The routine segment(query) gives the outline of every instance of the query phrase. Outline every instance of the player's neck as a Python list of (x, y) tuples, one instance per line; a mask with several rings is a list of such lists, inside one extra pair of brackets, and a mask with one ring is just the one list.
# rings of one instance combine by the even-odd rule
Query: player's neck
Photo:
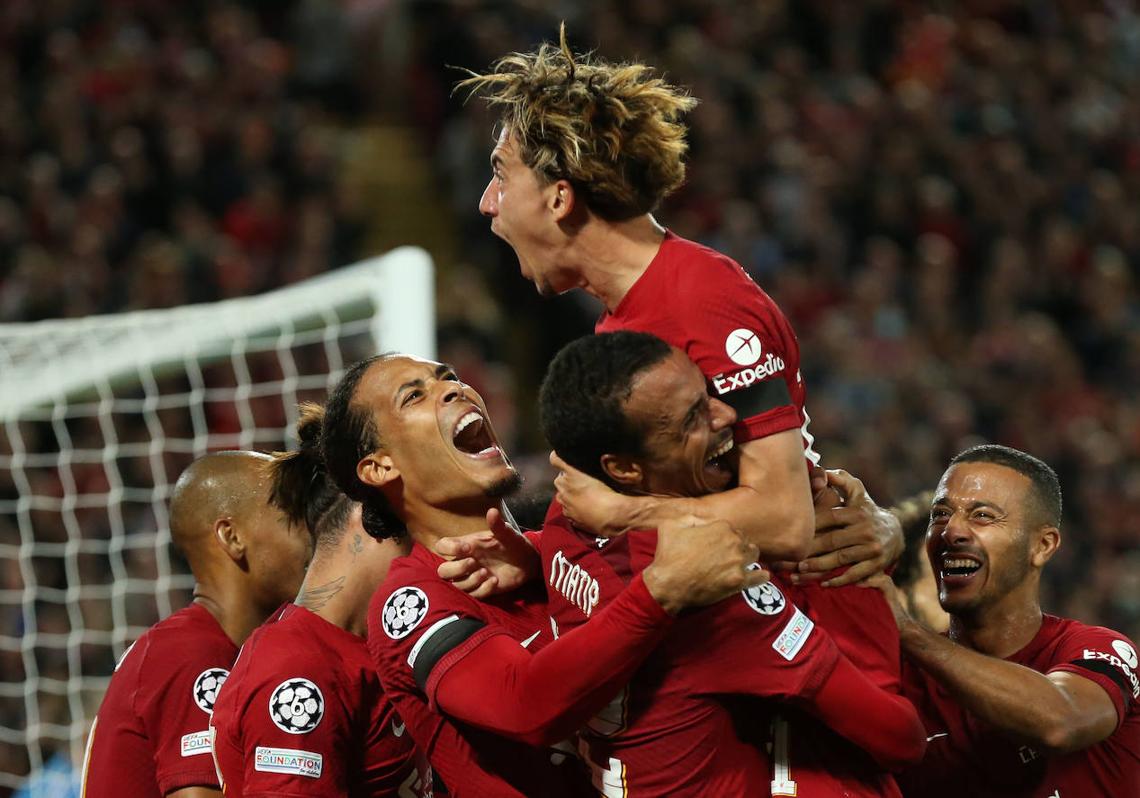
[(404, 508), (405, 512), (405, 523), (413, 540), (434, 552), (438, 541), (448, 537), (456, 537), (486, 530), (487, 526), (486, 516), (489, 509), (501, 506), (501, 500), (485, 497), (479, 497), (468, 502), (439, 507), (422, 504), (407, 503)]
[(308, 569), (295, 603), (313, 612), (329, 623), (363, 638), (367, 631), (367, 609), (369, 600), (379, 582), (375, 568), (368, 567), (374, 553), (370, 548), (378, 544), (362, 539), (362, 533), (349, 531), (333, 546), (319, 549)]
[(1043, 615), (1035, 593), (1030, 597), (1013, 593), (992, 605), (969, 612), (951, 615), (949, 633), (952, 640), (987, 655), (1005, 659), (1021, 650), (1038, 634), (1043, 621)]
[(624, 222), (608, 222), (596, 219), (582, 229), (575, 240), (573, 256), (583, 280), (581, 287), (604, 304), (607, 310), (613, 311), (646, 270), (658, 252), (666, 232), (651, 215), (647, 214)]
[(203, 580), (195, 585), (193, 602), (202, 606), (210, 612), (229, 639), (237, 646), (241, 646), (253, 631), (265, 621), (275, 607), (266, 608), (259, 606), (248, 593), (237, 584), (222, 586)]

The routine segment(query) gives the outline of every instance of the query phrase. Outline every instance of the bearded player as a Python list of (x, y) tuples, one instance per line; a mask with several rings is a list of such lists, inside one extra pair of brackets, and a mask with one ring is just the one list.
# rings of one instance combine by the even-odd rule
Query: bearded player
[(606, 704), (668, 630), (681, 606), (712, 602), (765, 580), (761, 572), (748, 569), (757, 551), (724, 523), (662, 530), (656, 558), (589, 624), (553, 642), (541, 589), (477, 601), (437, 576), (442, 559), (431, 550), (438, 541), (483, 529), (520, 478), (497, 442), (482, 399), (447, 366), (399, 354), (374, 357), (350, 368), (328, 398), (322, 430), (322, 450), (328, 470), (344, 493), (363, 504), (364, 527), (377, 538), (411, 537), (411, 553), (394, 561), (370, 608), (368, 644), (386, 691), (416, 742), (423, 747), (452, 796), (554, 796), (591, 794), (588, 787), (559, 763), (567, 758), (536, 748), (562, 739)]
[(903, 607), (898, 591), (884, 577), (879, 580), (896, 613), (905, 657), (907, 691), (922, 713), (931, 740), (924, 761), (901, 779), (907, 797), (932, 798), (967, 795), (978, 798), (1068, 798), (1140, 795), (1140, 682), (1135, 644), (1118, 632), (1041, 612), (1039, 592), (1042, 572), (1061, 544), (1062, 493), (1056, 473), (1038, 458), (1008, 447), (984, 444), (957, 454), (940, 480), (931, 508), (926, 548), (938, 586), (940, 603), (951, 619), (947, 635), (935, 634), (914, 621)]
[(407, 546), (395, 540), (378, 541), (362, 532), (359, 505), (346, 498), (326, 476), (319, 449), (322, 407), (303, 404), (296, 431), (301, 445), (296, 452), (277, 455), (272, 464), (271, 502), (293, 525), (310, 530), (315, 542), (315, 552), (299, 594), (249, 637), (217, 701), (211, 721), (215, 757), (226, 798), (291, 795), (408, 798), (431, 795), (431, 773), (381, 688), (365, 644), (368, 600), (385, 576), (392, 559), (407, 553)]
[(186, 558), (195, 579), (193, 604), (153, 626), (126, 651), (116, 668), (90, 732), (84, 764), (84, 798), (118, 798), (122, 796), (200, 798), (221, 794), (210, 750), (208, 724), (218, 692), (228, 676), (240, 646), (253, 630), (299, 589), (312, 548), (312, 541), (305, 527), (291, 525), (269, 506), (270, 457), (254, 452), (236, 451), (209, 454), (192, 463), (176, 481), (170, 505), (171, 532), (174, 544)]

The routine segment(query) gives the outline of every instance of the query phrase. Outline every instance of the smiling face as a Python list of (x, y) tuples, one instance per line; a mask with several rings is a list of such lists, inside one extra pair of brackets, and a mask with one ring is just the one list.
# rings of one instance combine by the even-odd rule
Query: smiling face
[(943, 475), (933, 501), (927, 536), (927, 551), (939, 590), (939, 602), (948, 613), (959, 614), (986, 609), (1027, 584), (1027, 578), (1035, 567), (1035, 542), (1043, 525), (1034, 523), (1031, 501), (1032, 483), (1029, 478), (1009, 467), (985, 462), (963, 462), (950, 467)]
[(565, 202), (568, 185), (562, 180), (544, 185), (534, 170), (523, 162), (518, 152), (517, 143), (504, 128), (491, 155), (492, 176), (480, 199), (479, 211), (491, 219), (491, 231), (512, 246), (519, 260), (522, 276), (534, 283), (541, 296), (554, 296), (575, 287), (579, 281), (575, 275), (552, 264), (551, 251), (562, 236), (558, 226), (560, 201)]
[(353, 399), (353, 404), (370, 408), (382, 447), (361, 461), (357, 470), (368, 472), (368, 480), (379, 486), (381, 473), (385, 468), (402, 482), (402, 502), (417, 501), (437, 508), (466, 500), (504, 495), (517, 487), (520, 477), (499, 445), (481, 397), (471, 387), (461, 383), (450, 366), (407, 356), (394, 356), (375, 361), (361, 380)]
[(735, 474), (735, 464), (728, 461), (732, 458), (733, 440), (731, 425), (736, 421), (735, 411), (724, 403), (708, 395), (704, 378), (698, 367), (682, 352), (674, 348), (667, 358), (645, 370), (634, 379), (629, 396), (624, 405), (625, 416), (634, 426), (644, 431), (643, 443), (646, 457), (636, 459), (642, 475), (640, 487), (642, 491), (659, 495), (698, 496), (721, 491), (730, 486)]

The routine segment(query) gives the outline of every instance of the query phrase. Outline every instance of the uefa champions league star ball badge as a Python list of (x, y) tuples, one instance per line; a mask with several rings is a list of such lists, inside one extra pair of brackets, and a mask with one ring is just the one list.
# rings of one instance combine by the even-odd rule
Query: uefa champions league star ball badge
[(294, 677), (283, 682), (273, 691), (269, 703), (269, 713), (272, 720), (277, 727), (291, 734), (305, 734), (315, 729), (323, 717), (324, 705), (323, 695), (315, 683), (302, 677)]
[(211, 668), (204, 671), (196, 678), (192, 690), (193, 700), (200, 709), (208, 715), (212, 715), (214, 705), (219, 690), (229, 675), (229, 671), (222, 668)]

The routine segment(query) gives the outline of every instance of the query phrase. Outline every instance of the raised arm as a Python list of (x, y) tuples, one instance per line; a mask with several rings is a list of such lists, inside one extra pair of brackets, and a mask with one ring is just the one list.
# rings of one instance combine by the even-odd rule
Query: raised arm
[(969, 649), (927, 629), (912, 619), (902, 607), (897, 589), (884, 575), (875, 579), (876, 586), (883, 590), (895, 613), (904, 655), (937, 679), (963, 707), (995, 727), (1033, 745), (1060, 752), (1081, 750), (1103, 740), (1113, 733), (1120, 721), (1116, 703), (1102, 684), (1068, 670), (1057, 670), (1045, 673)]
[(597, 534), (609, 537), (631, 529), (659, 527), (667, 521), (692, 516), (705, 520), (726, 520), (758, 548), (763, 560), (799, 560), (807, 553), (814, 531), (814, 513), (801, 431), (793, 428), (738, 445), (739, 458), (738, 487), (719, 493), (696, 497), (633, 496), (615, 493), (601, 482), (573, 468), (552, 453), (551, 462), (562, 472), (555, 480), (557, 495), (569, 519)]
[(411, 666), (418, 685), (435, 705), (451, 717), (537, 746), (561, 740), (605, 706), (670, 628), (672, 618), (682, 607), (709, 604), (767, 579), (765, 572), (747, 569), (755, 561), (756, 550), (723, 522), (690, 527), (671, 522), (660, 529), (655, 560), (626, 590), (589, 623), (572, 631), (533, 655), (507, 635), (496, 633), (474, 618), (460, 618), (434, 628), (418, 641)]

